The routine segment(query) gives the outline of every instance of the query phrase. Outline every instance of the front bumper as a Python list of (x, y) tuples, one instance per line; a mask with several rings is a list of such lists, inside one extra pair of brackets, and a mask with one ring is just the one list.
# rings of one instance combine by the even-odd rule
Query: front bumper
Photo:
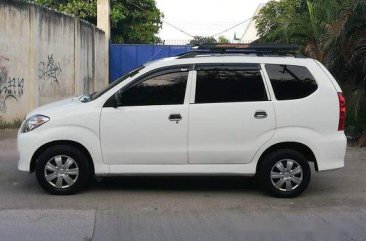
[(17, 139), (17, 149), (19, 157), (18, 166), (18, 170), (26, 172), (30, 172), (30, 166), (32, 158), (34, 154), (39, 147), (39, 140), (38, 136), (36, 132), (20, 133), (20, 129), (18, 132)]

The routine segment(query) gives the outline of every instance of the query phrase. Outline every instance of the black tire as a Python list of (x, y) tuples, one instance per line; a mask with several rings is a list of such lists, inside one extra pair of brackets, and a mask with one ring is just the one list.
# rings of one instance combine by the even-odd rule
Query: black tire
[[(87, 157), (79, 150), (71, 146), (65, 145), (56, 145), (47, 149), (40, 155), (36, 164), (36, 168), (35, 170), (37, 179), (41, 187), (46, 191), (51, 194), (56, 195), (68, 195), (76, 193), (82, 190), (87, 186), (90, 175), (90, 169)], [(53, 158), (57, 156), (63, 156), (63, 160), (68, 157), (72, 158), (75, 163), (77, 163), (73, 166), (78, 168), (78, 176), (70, 176), (76, 178), (74, 183), (67, 187), (58, 188), (52, 185), (46, 180), (45, 173), (46, 164)], [(63, 184), (67, 185), (66, 181), (62, 181)]]
[[(258, 176), (264, 187), (272, 196), (283, 198), (292, 198), (297, 196), (301, 194), (307, 187), (310, 181), (311, 177), (311, 172), (309, 164), (305, 157), (297, 151), (289, 149), (281, 149), (268, 154), (260, 165), (258, 172), (260, 172)], [(271, 176), (272, 168), (274, 168), (274, 172), (280, 172), (279, 168), (274, 167), (280, 160), (283, 163), (287, 163), (287, 160), (291, 160), (295, 161), (293, 165), (294, 169), (298, 164), (302, 170), (302, 175), (298, 174), (292, 176), (291, 178), (296, 177), (301, 177), (302, 181), (298, 184), (294, 182), (290, 178), (290, 185), (294, 186), (294, 190), (280, 190), (283, 189), (287, 189), (286, 184), (287, 186), (288, 179), (286, 179), (285, 183), (279, 182), (284, 180), (282, 178), (274, 179), (272, 180)], [(276, 188), (275, 184), (281, 185), (280, 187)], [(286, 170), (287, 176), (285, 177), (289, 178), (288, 173)], [(287, 166), (282, 165), (282, 166), (287, 168)]]

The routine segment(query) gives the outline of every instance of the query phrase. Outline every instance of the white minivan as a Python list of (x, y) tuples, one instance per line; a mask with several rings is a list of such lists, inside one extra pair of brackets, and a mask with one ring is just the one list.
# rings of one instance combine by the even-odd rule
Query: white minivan
[(311, 178), (310, 162), (314, 163), (315, 171), (324, 171), (343, 167), (346, 148), (344, 129), (346, 109), (343, 94), (337, 82), (323, 65), (316, 60), (267, 50), (260, 52), (258, 47), (243, 51), (230, 51), (226, 49), (218, 51), (193, 51), (186, 54), (149, 63), (125, 75), (98, 93), (73, 98), (40, 107), (28, 114), (18, 133), (19, 170), (36, 174), (39, 184), (51, 194), (71, 194), (83, 189), (94, 176), (128, 175), (234, 175), (257, 176), (269, 193), (278, 197), (295, 197), (305, 190)]

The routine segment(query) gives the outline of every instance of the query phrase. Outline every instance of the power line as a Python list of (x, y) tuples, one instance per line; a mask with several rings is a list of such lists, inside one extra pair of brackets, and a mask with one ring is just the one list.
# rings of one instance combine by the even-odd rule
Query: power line
[(167, 24), (179, 31), (193, 38), (194, 38), (194, 36), (177, 27), (170, 23), (164, 20), (161, 21)]
[(251, 17), (231, 27), (220, 32), (213, 35), (210, 36), (212, 37), (216, 37), (214, 36), (220, 35), (226, 32), (231, 30), (232, 29), (241, 25), (252, 19), (254, 17)]
[[(193, 38), (194, 38), (194, 36), (181, 29), (178, 27), (177, 27), (174, 25), (164, 20), (161, 21), (164, 23), (165, 23), (179, 31)], [(142, 10), (143, 11), (148, 11), (145, 9), (133, 2), (128, 2), (130, 3), (136, 7)]]
[[(253, 16), (231, 27), (220, 32), (210, 36), (210, 37), (214, 37), (224, 33), (231, 30), (232, 29), (241, 25), (245, 23), (255, 17), (256, 16)], [(170, 23), (164, 20), (162, 20), (162, 22), (167, 24), (179, 31), (193, 38), (196, 37), (192, 35)], [(147, 10), (142, 8), (142, 7), (138, 5), (133, 2), (128, 2), (130, 3), (143, 11), (147, 11)]]

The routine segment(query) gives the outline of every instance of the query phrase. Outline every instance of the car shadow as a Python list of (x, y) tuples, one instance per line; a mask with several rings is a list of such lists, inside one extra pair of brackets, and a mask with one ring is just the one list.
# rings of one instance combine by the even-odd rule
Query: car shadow
[(261, 188), (259, 182), (253, 177), (229, 176), (120, 176), (116, 177), (107, 177), (99, 178), (92, 183), (89, 187), (89, 190), (97, 189), (112, 190), (124, 190), (147, 191), (212, 191), (231, 191), (254, 190), (258, 190)]

